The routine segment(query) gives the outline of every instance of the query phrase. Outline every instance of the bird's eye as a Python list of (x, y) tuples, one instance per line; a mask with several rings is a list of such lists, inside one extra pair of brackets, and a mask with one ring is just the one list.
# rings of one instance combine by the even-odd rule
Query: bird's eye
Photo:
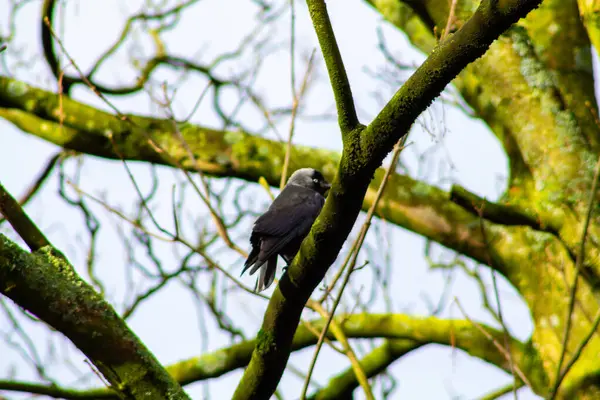
[(316, 178), (314, 178), (313, 181), (316, 185), (317, 184), (319, 183), (319, 180)]

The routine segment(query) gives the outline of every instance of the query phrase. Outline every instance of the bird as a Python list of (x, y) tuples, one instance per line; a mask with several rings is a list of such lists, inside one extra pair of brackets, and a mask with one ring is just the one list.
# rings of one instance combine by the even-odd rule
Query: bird
[(274, 282), (278, 256), (282, 257), (288, 266), (296, 255), (304, 238), (308, 235), (313, 223), (319, 214), (325, 202), (325, 195), (331, 186), (320, 172), (312, 168), (302, 168), (295, 171), (290, 177), (283, 189), (270, 206), (266, 212), (255, 221), (250, 238), (252, 248), (245, 262), (241, 275), (250, 268), (249, 274), (253, 275), (260, 268), (260, 274), (256, 281), (255, 292), (260, 292), (268, 288)]

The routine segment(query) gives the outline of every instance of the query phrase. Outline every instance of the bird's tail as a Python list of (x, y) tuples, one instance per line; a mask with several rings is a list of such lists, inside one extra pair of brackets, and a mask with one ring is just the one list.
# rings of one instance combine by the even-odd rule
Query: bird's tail
[(277, 263), (277, 255), (273, 256), (266, 263), (262, 265), (259, 276), (257, 280), (255, 288), (255, 292), (260, 292), (266, 289), (273, 283), (276, 271)]
[[(260, 247), (258, 247), (254, 246), (251, 251), (247, 259), (244, 264), (244, 267), (240, 275), (241, 277), (244, 273), (244, 272), (254, 265), (255, 267), (250, 271), (250, 275), (252, 275), (256, 270), (256, 269), (262, 265), (263, 264), (258, 262), (258, 258), (260, 249)], [(255, 265), (258, 263), (258, 267)]]

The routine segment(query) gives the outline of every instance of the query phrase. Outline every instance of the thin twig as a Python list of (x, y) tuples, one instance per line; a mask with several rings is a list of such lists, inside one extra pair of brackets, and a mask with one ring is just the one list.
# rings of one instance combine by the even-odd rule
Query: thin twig
[[(18, 203), (23, 207), (34, 197), (47, 179), (50, 175), (57, 163), (60, 157), (65, 156), (65, 151), (61, 150), (50, 158), (38, 176), (30, 186), (28, 190), (19, 198)], [(6, 219), (0, 216), (0, 224), (2, 224)]]
[[(173, 129), (177, 137), (186, 151), (195, 169), (199, 176), (204, 192), (202, 193), (189, 173), (184, 168), (180, 167), (196, 192), (208, 209), (212, 219), (216, 226), (217, 232), (221, 237), (227, 246), (244, 257), (246, 257), (247, 253), (237, 246), (231, 239), (222, 217), (218, 213), (212, 205), (210, 198), (210, 190), (203, 171), (197, 167), (197, 161), (192, 150), (180, 130), (174, 115), (169, 99), (167, 98), (165, 104), (169, 114), (169, 118), (172, 122)], [(165, 90), (165, 97), (166, 95), (166, 88)], [(161, 148), (163, 152), (165, 151)]]
[(503, 316), (499, 293), (496, 276), (496, 268), (493, 260), (491, 256), (489, 247), (490, 243), (488, 240), (487, 233), (484, 224), (484, 210), (483, 205), (478, 208), (480, 229), (481, 231), (483, 241), (486, 248), (486, 252), (487, 260), (491, 270), (493, 287), (495, 299), (498, 309), (497, 313), (498, 319), (503, 329), (503, 336), (504, 342), (509, 358), (509, 365), (514, 382), (513, 387), (513, 395), (516, 400), (517, 398), (517, 384), (518, 380), (515, 374), (514, 364), (510, 347), (509, 337), (509, 333), (506, 325)]
[[(295, 2), (294, 0), (290, 0), (290, 77), (292, 96), (292, 108), (290, 126), (285, 156), (280, 181), (280, 189), (282, 190), (284, 187), (287, 179), (287, 175), (291, 150), (291, 146), (295, 125), (296, 113), (298, 106), (298, 97), (296, 88), (295, 67)], [(306, 76), (310, 67), (310, 62), (309, 62), (305, 76), (305, 82), (306, 80)]]
[(447, 23), (440, 39), (440, 41), (443, 41), (448, 35), (451, 26), (454, 21), (456, 4), (457, 4), (457, 0), (452, 0), (450, 7)]
[(331, 319), (331, 315), (319, 303), (309, 299), (307, 305), (321, 315), (323, 319), (331, 320), (330, 324), (332, 333), (336, 339), (342, 346), (342, 353), (349, 359), (353, 371), (361, 387), (365, 392), (367, 399), (375, 399), (369, 383), (368, 378), (356, 354), (350, 345), (347, 337), (340, 326), (335, 320)]
[(301, 399), (305, 400), (309, 382), (313, 371), (325, 336), (333, 318), (337, 307), (341, 299), (344, 289), (347, 284), (352, 273), (361, 247), (370, 226), (370, 222), (374, 214), (380, 199), (382, 196), (390, 175), (394, 171), (397, 160), (406, 140), (407, 134), (395, 146), (390, 165), (387, 169), (381, 182), (375, 198), (369, 210), (365, 221), (361, 229), (353, 254), (352, 260), (347, 268), (342, 285), (332, 307), (329, 317), (324, 327), (318, 340), (301, 395)]
[[(300, 90), (297, 94), (294, 88), (294, 95), (291, 113), (291, 117), (290, 126), (285, 155), (281, 176), (280, 185), (280, 189), (283, 189), (287, 180), (288, 171), (290, 160), (292, 145), (292, 141), (295, 129), (295, 123), (300, 102), (304, 95), (307, 88), (310, 75), (312, 69), (315, 51), (313, 50), (309, 59)], [(293, 81), (291, 85), (295, 85)]]
[[(455, 298), (454, 301), (465, 318), (479, 330), (496, 348), (505, 358), (508, 362), (511, 358), (511, 356), (503, 346), (488, 332), (478, 323), (469, 317), (460, 303), (458, 299)], [(532, 387), (528, 379), (519, 366), (515, 365), (514, 368), (515, 371), (519, 377), (528, 387)]]
[(582, 236), (580, 240), (580, 245), (576, 260), (575, 276), (571, 287), (567, 315), (563, 335), (562, 347), (561, 352), (557, 366), (556, 377), (555, 382), (549, 396), (549, 399), (554, 399), (561, 383), (568, 370), (561, 372), (562, 365), (567, 349), (575, 302), (578, 280), (585, 257), (585, 245), (590, 222), (593, 212), (600, 173), (600, 158), (599, 156), (595, 169), (592, 186), (589, 196), (587, 213), (583, 228)]
[(597, 329), (600, 324), (600, 309), (597, 311), (593, 321), (591, 329), (588, 333), (583, 339), (575, 350), (573, 356), (569, 362), (565, 366), (563, 370), (557, 380), (560, 384), (568, 372), (579, 358), (583, 350), (587, 345), (596, 332)]
[(501, 397), (511, 392), (512, 391), (517, 391), (524, 386), (523, 382), (519, 381), (518, 381), (517, 385), (512, 383), (498, 389), (497, 389), (481, 398), (478, 400), (496, 400)]

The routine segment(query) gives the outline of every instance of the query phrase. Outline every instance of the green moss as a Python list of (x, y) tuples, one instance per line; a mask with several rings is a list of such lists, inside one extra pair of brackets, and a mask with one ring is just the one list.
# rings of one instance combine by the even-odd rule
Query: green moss
[(556, 86), (556, 78), (544, 65), (537, 57), (525, 28), (521, 26), (515, 25), (506, 32), (512, 41), (512, 47), (521, 59), (520, 70), (522, 75), (528, 84), (532, 89), (537, 89), (544, 90)]
[(232, 145), (241, 141), (245, 138), (245, 134), (240, 131), (227, 131), (224, 136), (224, 138), (225, 142), (231, 145)]
[(583, 47), (579, 47), (574, 49), (575, 61), (575, 66), (578, 70), (586, 72), (593, 75), (593, 67), (591, 49), (587, 45)]
[(21, 81), (13, 80), (11, 80), (7, 82), (0, 82), (0, 84), (5, 83), (6, 85), (6, 90), (9, 95), (17, 97), (23, 96), (28, 93), (29, 89), (29, 85)]
[(221, 371), (225, 369), (228, 362), (229, 356), (229, 352), (225, 349), (211, 353), (205, 354), (200, 358), (198, 359), (199, 363), (198, 368), (203, 371), (204, 374), (211, 376), (217, 372)]
[(273, 333), (269, 331), (265, 331), (262, 329), (260, 329), (257, 335), (256, 342), (256, 351), (260, 354), (264, 354), (269, 353), (275, 351), (276, 346), (275, 342), (275, 338)]
[(428, 197), (435, 193), (438, 189), (421, 181), (414, 181), (414, 183), (411, 187), (411, 191), (414, 196), (419, 197)]

